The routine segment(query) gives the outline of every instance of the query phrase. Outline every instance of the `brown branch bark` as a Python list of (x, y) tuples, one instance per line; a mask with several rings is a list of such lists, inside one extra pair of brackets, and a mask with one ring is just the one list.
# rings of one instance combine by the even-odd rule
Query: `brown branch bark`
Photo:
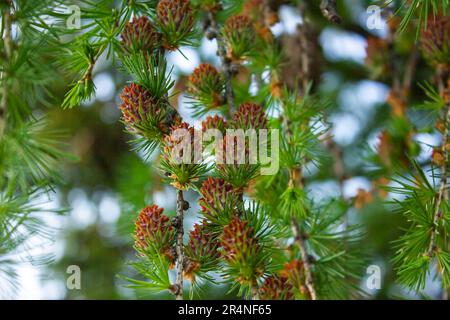
[(317, 300), (317, 296), (314, 284), (313, 275), (310, 258), (304, 241), (306, 237), (302, 233), (300, 227), (295, 219), (291, 219), (291, 225), (295, 240), (295, 241), (298, 246), (300, 250), (303, 263), (305, 272), (305, 284), (310, 294), (312, 300)]
[(227, 52), (225, 44), (218, 25), (216, 17), (214, 12), (208, 11), (210, 39), (216, 38), (217, 43), (218, 47), (218, 51), (217, 53), (221, 60), (225, 82), (225, 95), (227, 103), (229, 107), (228, 113), (230, 113), (235, 109), (234, 94), (232, 86), (232, 81), (233, 75), (232, 64), (231, 60), (227, 56)]
[(402, 86), (402, 91), (405, 96), (409, 95), (412, 84), (417, 66), (419, 55), (418, 49), (416, 45), (414, 45), (406, 66), (405, 69)]
[[(345, 165), (343, 157), (343, 151), (341, 147), (337, 143), (333, 141), (331, 134), (326, 140), (325, 145), (333, 157), (334, 161), (333, 168), (334, 174), (338, 184), (341, 197), (344, 201), (347, 201), (344, 194), (344, 183), (346, 176)], [(348, 227), (348, 212), (344, 215), (344, 220), (343, 222), (345, 231)]]
[(320, 6), (321, 11), (325, 18), (334, 23), (338, 23), (338, 25), (341, 21), (341, 19), (338, 13), (337, 6), (337, 1), (335, 0), (322, 0)]
[[(311, 263), (310, 257), (305, 243), (306, 237), (297, 221), (293, 217), (290, 223), (295, 242), (295, 244), (300, 248), (301, 257), (305, 270), (305, 284), (312, 300), (317, 300), (317, 296), (315, 288)], [(297, 186), (304, 189), (303, 174), (303, 170), (301, 165), (297, 167), (289, 169), (289, 182), (288, 187), (292, 188), (292, 187)], [(305, 94), (308, 86), (310, 73), (309, 66), (309, 56), (304, 51), (301, 58), (301, 63), (303, 76), (302, 83), (302, 94)], [(300, 43), (303, 48), (306, 48), (308, 44), (306, 29), (307, 27), (305, 19), (305, 7), (303, 1), (299, 6), (299, 11), (303, 20), (302, 25), (299, 25), (297, 29), (300, 35)], [(292, 130), (290, 121), (284, 113), (282, 116), (283, 124), (288, 142), (289, 144), (291, 142)]]
[[(402, 89), (400, 75), (400, 71), (398, 67), (399, 64), (398, 59), (398, 55), (394, 47), (396, 39), (396, 32), (397, 31), (388, 26), (387, 31), (388, 32), (386, 42), (387, 40), (389, 60), (388, 64), (391, 71), (392, 77), (392, 91), (400, 95)], [(392, 13), (390, 12), (386, 14), (386, 18), (389, 18)]]
[[(10, 10), (8, 7), (3, 13), (2, 19), (3, 21), (3, 39), (4, 45), (6, 62), (10, 60), (12, 53), (12, 35), (11, 37), (12, 22)], [(5, 131), (6, 127), (6, 120), (8, 104), (9, 96), (9, 90), (7, 82), (7, 73), (8, 72), (4, 71), (1, 76), (3, 84), (2, 89), (2, 98), (0, 102), (0, 138), (2, 137)], [(6, 2), (11, 5), (10, 1)], [(3, 64), (7, 66), (7, 63)]]
[(305, 10), (306, 12), (306, 4), (302, 2), (298, 5), (298, 9), (302, 18), (302, 23), (297, 25), (297, 31), (299, 35), (301, 50), (301, 65), (303, 78), (302, 79), (302, 90), (301, 94), (305, 95), (310, 79), (311, 74), (310, 73), (310, 59), (307, 48), (308, 48), (307, 28), (308, 28), (307, 24)]
[[(291, 221), (291, 227), (296, 245), (297, 245), (300, 250), (302, 262), (303, 262), (305, 273), (305, 284), (309, 292), (310, 296), (312, 300), (317, 300), (317, 296), (314, 283), (313, 274), (310, 256), (307, 249), (305, 241), (306, 237), (302, 231), (297, 221), (293, 218)], [(302, 167), (290, 169), (289, 174), (290, 178), (289, 182), (289, 186), (291, 187), (296, 185), (302, 188), (304, 187), (303, 179), (302, 174)]]
[(184, 255), (183, 245), (184, 227), (184, 218), (185, 202), (182, 190), (177, 190), (176, 213), (176, 221), (175, 225), (176, 229), (176, 281), (175, 283), (176, 289), (174, 293), (176, 300), (183, 300), (183, 277)]

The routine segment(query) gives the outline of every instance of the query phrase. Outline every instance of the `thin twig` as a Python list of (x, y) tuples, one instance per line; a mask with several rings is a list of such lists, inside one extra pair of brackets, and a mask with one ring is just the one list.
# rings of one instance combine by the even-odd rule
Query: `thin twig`
[(334, 23), (338, 23), (338, 25), (341, 21), (341, 19), (338, 13), (337, 6), (337, 1), (335, 0), (322, 0), (320, 6), (321, 11), (325, 18)]
[(295, 240), (295, 241), (298, 246), (300, 250), (303, 263), (305, 272), (305, 284), (310, 294), (312, 300), (317, 300), (317, 295), (315, 289), (312, 273), (311, 263), (310, 259), (304, 240), (304, 234), (302, 234), (300, 227), (295, 219), (291, 219), (291, 225)]
[[(317, 300), (317, 296), (314, 283), (313, 277), (313, 273), (311, 263), (310, 256), (307, 249), (305, 244), (306, 236), (302, 231), (297, 221), (293, 218), (291, 221), (291, 227), (294, 237), (295, 242), (300, 249), (301, 257), (304, 266), (305, 274), (305, 284), (312, 300)], [(290, 178), (289, 183), (290, 187), (297, 185), (302, 188), (304, 187), (302, 175), (302, 168), (298, 167), (290, 170), (289, 173)]]
[(218, 56), (220, 57), (223, 69), (223, 72), (225, 80), (225, 94), (227, 102), (229, 108), (228, 112), (235, 110), (234, 94), (232, 86), (232, 82), (233, 74), (232, 65), (231, 61), (227, 55), (227, 50), (216, 19), (215, 13), (208, 11), (209, 23), (209, 31), (211, 35), (211, 38), (215, 38), (217, 40), (218, 50)]
[[(444, 159), (440, 167), (441, 175), (440, 183), (437, 195), (434, 213), (433, 216), (433, 223), (431, 233), (429, 246), (427, 252), (427, 256), (432, 257), (435, 250), (436, 244), (436, 238), (438, 231), (439, 224), (443, 216), (442, 212), (440, 207), (442, 202), (448, 199), (447, 180), (447, 164), (449, 153), (447, 148), (450, 141), (449, 141), (448, 137), (449, 133), (450, 117), (450, 101), (446, 101), (445, 113), (444, 120), (444, 127), (445, 127), (442, 138), (442, 142), (441, 151)], [(439, 75), (440, 83), (440, 92), (442, 96), (445, 96), (445, 89), (447, 81), (442, 79), (447, 77), (441, 74), (447, 72), (438, 71)]]
[[(7, 82), (7, 73), (8, 72), (4, 71), (1, 76), (3, 84), (2, 91), (2, 98), (0, 102), (0, 138), (2, 137), (6, 128), (6, 117), (8, 105), (9, 95), (9, 90)], [(6, 61), (10, 60), (12, 53), (12, 35), (11, 37), (12, 22), (10, 10), (8, 7), (3, 14), (3, 24), (4, 30), (3, 39), (5, 51)], [(10, 1), (6, 2), (11, 5)], [(4, 64), (7, 65), (7, 63)]]
[(297, 29), (300, 41), (301, 51), (301, 58), (302, 76), (303, 74), (302, 81), (302, 94), (305, 95), (309, 84), (310, 72), (310, 59), (308, 50), (307, 27), (306, 15), (305, 14), (306, 8), (305, 3), (301, 2), (298, 7), (302, 18), (302, 23), (297, 25)]
[[(299, 225), (294, 218), (291, 221), (291, 227), (295, 241), (299, 248), (301, 253), (301, 257), (304, 265), (305, 271), (305, 284), (310, 294), (312, 300), (317, 300), (317, 295), (315, 289), (312, 270), (311, 263), (309, 256), (305, 243), (306, 238)], [(300, 167), (289, 169), (289, 187), (297, 186), (304, 189), (303, 174), (301, 165)], [(289, 125), (289, 121), (285, 120), (285, 124), (288, 138), (292, 135), (291, 130)]]
[[(344, 194), (344, 183), (346, 178), (345, 165), (343, 157), (343, 151), (341, 147), (334, 141), (330, 135), (327, 140), (326, 146), (332, 155), (334, 160), (333, 171), (339, 187), (339, 191), (342, 199), (346, 202), (347, 201)], [(344, 216), (343, 220), (344, 229), (347, 230), (349, 223), (348, 210)]]
[(331, 153), (332, 154), (335, 161), (333, 168), (334, 173), (339, 185), (339, 188), (342, 198), (344, 198), (344, 182), (346, 177), (345, 166), (343, 156), (343, 151), (341, 147), (335, 142), (334, 142), (330, 136), (329, 141), (328, 148)]
[[(291, 227), (296, 244), (299, 248), (301, 253), (301, 257), (305, 270), (305, 284), (312, 300), (317, 300), (317, 295), (315, 289), (311, 264), (309, 256), (305, 243), (306, 238), (301, 229), (297, 221), (292, 217), (291, 223)], [(307, 40), (305, 14), (305, 7), (303, 1), (299, 6), (299, 11), (302, 17), (302, 26), (298, 25), (298, 30), (302, 48), (302, 62), (303, 84), (302, 93), (305, 94), (308, 86), (309, 78), (309, 58), (306, 49), (308, 44)], [(297, 167), (289, 169), (289, 180), (288, 187), (291, 188), (295, 186), (302, 188), (304, 188), (303, 175), (303, 170), (301, 165)], [(286, 131), (286, 135), (288, 142), (291, 142), (292, 132), (291, 123), (284, 113), (282, 117), (284, 127)]]
[(184, 255), (183, 245), (184, 227), (184, 223), (183, 225), (184, 218), (185, 202), (182, 189), (177, 191), (176, 212), (176, 221), (175, 225), (176, 229), (176, 284), (175, 282), (176, 289), (174, 293), (177, 300), (183, 300), (183, 277)]
[(406, 66), (405, 68), (402, 86), (402, 91), (405, 96), (409, 94), (413, 80), (415, 73), (419, 56), (419, 54), (418, 49), (416, 45), (414, 45)]
[[(396, 32), (391, 28), (393, 27), (388, 27), (387, 30), (388, 32), (386, 41), (388, 46), (389, 62), (388, 62), (392, 75), (392, 91), (396, 93), (396, 94), (400, 94), (402, 89), (400, 76), (400, 71), (398, 66), (399, 64), (399, 57), (394, 47), (396, 39)], [(386, 16), (387, 20), (392, 13), (389, 10)]]
[(302, 94), (305, 95), (309, 84), (310, 69), (310, 65), (308, 49), (307, 31), (305, 23), (302, 24), (304, 25), (300, 25), (299, 24), (298, 29), (302, 51), (301, 55), (302, 67), (302, 72), (303, 76), (302, 81)]
[(256, 283), (252, 288), (252, 300), (260, 300), (258, 290), (258, 286)]

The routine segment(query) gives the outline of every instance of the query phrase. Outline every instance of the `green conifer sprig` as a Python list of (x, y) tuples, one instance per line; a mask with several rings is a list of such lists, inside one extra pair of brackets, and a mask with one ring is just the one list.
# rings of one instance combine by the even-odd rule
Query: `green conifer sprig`
[[(116, 8), (111, 1), (103, 0), (98, 2), (86, 1), (82, 1), (82, 5), (80, 8), (80, 20), (81, 32), (75, 28), (71, 31), (65, 28), (63, 33), (76, 34), (75, 41), (69, 41), (64, 44), (67, 48), (65, 55), (57, 57), (63, 69), (71, 75), (78, 74), (77, 80), (74, 82), (63, 103), (63, 107), (71, 108), (78, 105), (82, 102), (92, 98), (95, 92), (95, 87), (93, 81), (93, 77), (94, 69), (100, 57), (104, 54), (109, 57), (120, 52), (120, 43), (117, 38), (121, 33), (133, 13), (142, 10), (146, 11), (146, 6), (135, 5), (135, 2), (124, 1)], [(59, 13), (56, 9), (57, 16), (68, 18), (67, 15)]]
[(127, 287), (135, 289), (139, 289), (146, 292), (153, 293), (159, 293), (171, 290), (172, 284), (169, 275), (169, 261), (159, 254), (156, 254), (149, 259), (140, 257), (139, 261), (129, 263), (135, 270), (139, 274), (147, 280), (141, 280), (129, 277), (121, 276), (119, 277), (131, 283)]
[[(401, 176), (393, 180), (399, 186), (392, 186), (387, 189), (393, 193), (399, 195), (403, 198), (399, 200), (394, 199), (391, 203), (395, 212), (405, 216), (408, 221), (408, 227), (403, 235), (394, 243), (397, 251), (393, 260), (397, 266), (398, 278), (401, 283), (411, 290), (418, 291), (423, 289), (429, 276), (431, 264), (436, 261), (442, 267), (438, 271), (442, 276), (444, 280), (444, 286), (448, 286), (448, 281), (450, 270), (444, 267), (450, 263), (448, 254), (446, 252), (448, 228), (448, 224), (450, 217), (450, 208), (447, 202), (441, 202), (439, 212), (442, 217), (437, 225), (435, 246), (430, 253), (429, 249), (432, 230), (434, 230), (434, 213), (436, 210), (436, 188), (433, 184), (429, 182), (425, 172), (416, 163), (415, 168), (415, 173), (413, 177)], [(435, 176), (434, 171), (430, 172)]]
[(137, 52), (122, 58), (122, 62), (127, 72), (133, 76), (135, 82), (146, 88), (155, 99), (169, 98), (169, 92), (173, 87), (175, 82), (171, 78), (172, 68), (168, 70), (167, 63), (161, 54), (157, 54), (152, 57), (148, 57), (142, 52)]
[(305, 190), (294, 186), (288, 188), (280, 195), (281, 202), (280, 206), (281, 212), (285, 217), (289, 222), (292, 218), (299, 219), (306, 218), (309, 210), (310, 205)]
[(39, 120), (31, 120), (11, 130), (3, 139), (0, 145), (0, 151), (1, 157), (0, 166), (4, 167), (3, 177), (13, 177), (14, 181), (21, 189), (25, 191), (32, 185), (36, 183), (40, 184), (44, 181), (57, 181), (59, 176), (58, 167), (60, 162), (64, 159), (77, 159), (68, 153), (61, 150), (66, 146), (61, 140), (65, 135), (59, 130), (53, 130), (49, 129), (49, 121), (44, 118)]
[[(85, 101), (91, 98), (95, 92), (95, 86), (93, 80), (93, 69), (97, 59), (102, 52), (102, 48), (91, 46), (88, 42), (84, 42), (81, 46), (82, 50), (78, 52), (78, 59), (73, 59), (72, 65), (80, 70), (81, 75), (81, 79), (76, 82), (66, 95), (62, 105), (65, 108), (70, 108), (78, 105), (83, 101)], [(70, 58), (71, 58), (75, 55), (71, 51)]]
[(445, 108), (446, 104), (444, 99), (443, 98), (436, 89), (435, 87), (428, 82), (423, 83), (425, 84), (420, 84), (421, 89), (423, 90), (428, 99), (422, 103), (423, 104), (417, 106), (417, 107), (425, 110), (430, 112), (432, 114), (429, 116), (436, 116)]
[[(435, 16), (439, 14), (448, 14), (447, 10), (448, 10), (450, 2), (447, 0), (413, 0), (409, 3), (402, 1), (400, 8), (397, 13), (399, 13), (405, 10), (405, 12), (402, 18), (399, 31), (401, 32), (405, 31), (413, 19), (418, 19), (417, 28), (417, 36), (424, 25), (425, 27), (430, 16)], [(392, 3), (392, 0), (389, 0), (388, 3)]]
[(342, 221), (348, 209), (348, 206), (343, 206), (341, 201), (331, 199), (319, 207), (313, 205), (310, 216), (305, 220), (304, 231), (307, 236), (306, 240), (311, 249), (310, 253), (315, 257), (313, 264), (315, 279), (319, 297), (326, 299), (360, 298), (365, 295), (364, 290), (359, 286), (359, 282), (367, 265), (368, 260), (363, 248), (361, 248), (361, 242), (364, 234), (360, 225), (353, 225), (343, 229), (342, 226)]
[(42, 198), (48, 196), (58, 178), (61, 161), (71, 158), (64, 150), (66, 145), (61, 141), (64, 137), (61, 131), (52, 129), (50, 122), (46, 116), (35, 117), (54, 104), (54, 84), (59, 78), (51, 58), (58, 44), (59, 28), (49, 23), (45, 18), (57, 17), (50, 8), (59, 4), (52, 1), (19, 0), (15, 1), (3, 1), (1, 5), (2, 25), (1, 68), (1, 98), (0, 135), (0, 244), (0, 297), (13, 298), (14, 291), (8, 292), (8, 288), (18, 288), (19, 275), (13, 270), (17, 264), (26, 262), (47, 263), (52, 259), (47, 256), (38, 257), (33, 255), (27, 242), (32, 237), (42, 238), (47, 242), (53, 232), (43, 221), (42, 216), (53, 212), (59, 214), (63, 210), (43, 210)]

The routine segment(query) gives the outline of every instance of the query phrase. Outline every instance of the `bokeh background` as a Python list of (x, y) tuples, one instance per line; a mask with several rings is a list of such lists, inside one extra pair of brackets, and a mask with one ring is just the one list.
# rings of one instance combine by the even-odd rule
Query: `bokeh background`
[[(20, 286), (16, 298), (23, 299), (102, 299), (169, 298), (163, 295), (153, 297), (124, 287), (124, 283), (117, 275), (129, 275), (132, 271), (126, 262), (134, 259), (132, 244), (132, 225), (139, 211), (145, 204), (155, 203), (170, 212), (174, 211), (175, 193), (173, 188), (161, 183), (157, 170), (139, 154), (131, 152), (128, 142), (130, 138), (124, 131), (120, 119), (118, 94), (128, 79), (114, 67), (111, 61), (103, 57), (96, 67), (94, 81), (97, 89), (95, 97), (78, 108), (64, 110), (59, 106), (71, 79), (59, 82), (54, 92), (58, 92), (55, 105), (46, 110), (54, 126), (65, 130), (69, 151), (77, 156), (80, 160), (66, 162), (62, 168), (63, 181), (47, 199), (42, 199), (46, 208), (67, 208), (67, 213), (61, 216), (49, 215), (44, 219), (53, 229), (55, 236), (53, 241), (31, 238), (28, 244), (33, 254), (50, 253), (54, 259), (49, 264), (38, 266), (19, 264)], [(346, 176), (341, 184), (325, 167), (308, 180), (307, 189), (315, 200), (325, 196), (342, 196), (350, 200), (363, 190), (370, 190), (372, 184), (367, 177), (368, 170), (364, 157), (364, 150), (375, 147), (380, 132), (389, 119), (390, 113), (386, 100), (390, 84), (372, 80), (365, 64), (368, 35), (386, 37), (386, 26), (383, 20), (379, 29), (369, 30), (367, 25), (369, 1), (343, 0), (338, 7), (345, 22), (340, 26), (330, 25), (316, 12), (314, 21), (319, 27), (319, 45), (324, 58), (318, 90), (334, 103), (330, 119), (333, 139), (341, 149)], [(365, 242), (371, 262), (382, 269), (381, 290), (368, 290), (371, 298), (423, 298), (404, 291), (395, 284), (390, 261), (393, 254), (391, 243), (399, 234), (404, 219), (391, 213), (376, 200), (354, 209), (349, 214), (351, 222), (363, 222), (367, 229)], [(181, 49), (185, 57), (178, 52), (170, 53), (168, 60), (173, 67), (173, 78), (182, 79), (204, 60), (220, 66), (216, 56), (217, 44), (204, 38), (199, 48), (185, 47)], [(296, 7), (280, 6), (280, 22), (271, 28), (276, 37), (288, 37), (295, 34), (297, 25), (301, 20)], [(418, 158), (424, 163), (431, 157), (430, 144), (437, 144), (440, 138), (432, 133), (420, 133), (413, 137), (422, 147)], [(71, 265), (79, 265), (82, 273), (81, 290), (68, 290), (66, 286), (66, 268)], [(222, 285), (206, 288), (204, 296), (210, 298), (233, 298)], [(199, 122), (190, 117), (185, 97), (181, 94), (178, 98), (180, 114), (189, 122), (198, 126)], [(436, 297), (440, 295), (439, 283), (431, 281), (424, 292), (428, 297)], [(196, 220), (197, 207), (193, 206), (187, 214), (187, 228)], [(413, 112), (409, 115), (414, 122), (420, 120), (420, 115)], [(195, 203), (195, 194), (189, 194), (191, 203)], [(177, 89), (184, 89), (181, 80)], [(364, 279), (360, 285), (366, 290)]]

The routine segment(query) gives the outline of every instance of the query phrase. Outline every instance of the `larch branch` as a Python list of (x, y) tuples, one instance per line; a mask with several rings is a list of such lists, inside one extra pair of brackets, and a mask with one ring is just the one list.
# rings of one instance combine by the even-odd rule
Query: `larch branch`
[(209, 18), (209, 30), (211, 37), (216, 39), (218, 47), (218, 55), (221, 60), (225, 82), (225, 94), (227, 103), (229, 107), (228, 113), (235, 110), (234, 94), (232, 86), (232, 82), (233, 74), (232, 65), (231, 61), (227, 55), (226, 45), (220, 31), (215, 14), (210, 11), (208, 12)]
[[(3, 13), (3, 39), (4, 45), (6, 62), (10, 60), (12, 53), (12, 35), (11, 37), (12, 22), (10, 8), (7, 8)], [(2, 137), (6, 128), (6, 117), (8, 105), (9, 95), (9, 90), (7, 80), (7, 73), (8, 72), (4, 71), (1, 76), (3, 85), (2, 88), (2, 97), (0, 103), (0, 138)], [(9, 5), (11, 5), (10, 1), (7, 1)]]
[[(306, 237), (302, 232), (300, 226), (296, 220), (292, 217), (291, 222), (291, 227), (296, 245), (300, 248), (301, 257), (305, 270), (305, 284), (308, 290), (312, 300), (317, 300), (317, 295), (315, 289), (312, 268), (309, 254), (306, 247), (305, 241)], [(297, 186), (304, 189), (302, 165), (289, 169), (289, 187)], [(302, 25), (298, 25), (298, 31), (300, 34), (301, 46), (306, 49), (307, 45), (307, 40), (305, 14), (305, 8), (303, 4), (300, 4), (299, 10), (303, 20)], [(309, 58), (305, 51), (302, 55), (302, 71), (304, 76), (303, 79), (302, 87), (303, 94), (305, 94), (308, 86), (309, 78), (308, 76), (310, 72), (309, 67)], [(290, 121), (284, 116), (283, 123), (285, 126), (286, 134), (289, 142), (291, 140), (292, 132)]]
[[(450, 102), (447, 98), (446, 105), (444, 111), (444, 126), (445, 128), (443, 133), (442, 140), (441, 150), (443, 157), (442, 165), (440, 167), (440, 173), (441, 177), (437, 195), (436, 196), (436, 200), (433, 217), (433, 222), (432, 226), (429, 246), (427, 252), (427, 256), (432, 257), (435, 250), (436, 244), (436, 239), (438, 231), (439, 224), (443, 216), (441, 209), (441, 205), (444, 201), (448, 200), (448, 196), (447, 179), (448, 171), (447, 166), (449, 154), (448, 149), (448, 145), (450, 142), (448, 138), (449, 134), (450, 116)], [(445, 81), (442, 74), (440, 74), (440, 91), (442, 96), (445, 97), (445, 88), (448, 87), (448, 83), (450, 80)], [(443, 73), (440, 70), (439, 73)]]
[(175, 225), (176, 229), (176, 281), (175, 283), (176, 289), (174, 293), (176, 300), (183, 300), (183, 278), (184, 256), (183, 244), (184, 228), (184, 218), (185, 202), (182, 190), (177, 190), (176, 211), (176, 221)]
[(291, 225), (295, 240), (296, 243), (299, 247), (305, 272), (305, 284), (310, 294), (312, 300), (317, 300), (317, 295), (315, 289), (311, 264), (310, 258), (304, 241), (306, 237), (302, 233), (300, 227), (295, 219), (291, 219)]

